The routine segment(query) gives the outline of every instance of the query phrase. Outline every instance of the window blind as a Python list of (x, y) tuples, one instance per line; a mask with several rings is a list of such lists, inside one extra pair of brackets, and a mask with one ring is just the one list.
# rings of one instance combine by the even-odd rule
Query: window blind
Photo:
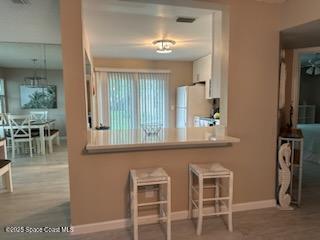
[(119, 72), (108, 72), (108, 91), (109, 99), (108, 103), (109, 117), (109, 122), (111, 129), (117, 130), (118, 129), (130, 129), (141, 128), (141, 124), (159, 124), (164, 127), (168, 127), (168, 112), (169, 108), (168, 93), (168, 89), (169, 73), (141, 73)]

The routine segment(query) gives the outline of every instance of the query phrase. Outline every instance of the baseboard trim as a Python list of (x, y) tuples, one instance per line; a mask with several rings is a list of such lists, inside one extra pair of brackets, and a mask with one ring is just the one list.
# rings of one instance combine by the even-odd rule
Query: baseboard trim
[[(88, 224), (80, 225), (73, 226), (73, 230), (72, 235), (76, 235), (85, 234), (104, 231), (120, 229), (126, 228), (130, 227), (131, 223), (130, 224), (130, 219), (118, 219), (120, 220), (115, 220)], [(233, 204), (233, 212), (236, 212), (253, 210), (276, 207), (276, 201), (273, 199), (269, 200), (249, 202), (243, 203)], [(183, 210), (185, 211), (172, 212), (171, 219), (172, 217), (172, 221), (183, 220), (188, 218), (188, 210)], [(152, 215), (150, 216), (143, 217), (139, 220), (139, 224), (151, 224), (157, 222), (157, 215)], [(198, 213), (194, 212), (195, 216)]]
[(243, 203), (234, 204), (233, 207), (233, 212), (237, 212), (244, 211), (254, 210), (268, 208), (276, 207), (276, 200), (274, 199), (269, 199), (271, 200), (255, 201), (251, 202)]

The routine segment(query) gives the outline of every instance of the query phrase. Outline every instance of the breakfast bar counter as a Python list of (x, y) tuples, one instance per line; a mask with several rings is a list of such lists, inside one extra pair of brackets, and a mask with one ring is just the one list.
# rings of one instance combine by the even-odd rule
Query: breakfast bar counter
[(88, 130), (88, 141), (86, 148), (87, 153), (106, 153), (117, 152), (140, 151), (188, 148), (213, 147), (229, 146), (233, 143), (241, 142), (239, 138), (224, 135), (224, 128), (216, 126), (218, 127), (198, 128), (173, 128), (163, 129), (157, 134), (148, 135), (142, 129), (134, 130)]

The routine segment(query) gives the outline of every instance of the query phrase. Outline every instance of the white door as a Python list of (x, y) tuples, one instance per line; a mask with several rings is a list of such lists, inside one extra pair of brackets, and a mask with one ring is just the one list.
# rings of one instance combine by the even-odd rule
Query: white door
[(183, 108), (177, 107), (176, 112), (176, 127), (179, 128), (186, 128), (187, 124), (187, 108)]

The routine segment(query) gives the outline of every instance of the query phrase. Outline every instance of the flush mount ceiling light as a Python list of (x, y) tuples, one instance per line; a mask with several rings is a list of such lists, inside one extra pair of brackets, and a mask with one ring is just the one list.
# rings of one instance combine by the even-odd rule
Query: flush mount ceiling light
[(153, 46), (154, 44), (157, 48), (157, 53), (163, 54), (167, 54), (172, 52), (172, 45), (173, 47), (176, 43), (175, 41), (171, 40), (157, 40), (153, 42)]

